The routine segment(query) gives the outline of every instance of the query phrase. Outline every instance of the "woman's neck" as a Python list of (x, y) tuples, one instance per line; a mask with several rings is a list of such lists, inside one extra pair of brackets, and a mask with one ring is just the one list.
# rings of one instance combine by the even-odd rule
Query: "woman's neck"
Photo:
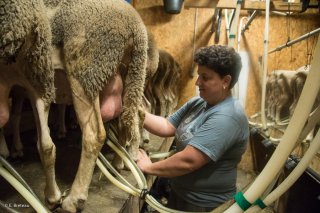
[(230, 97), (232, 97), (231, 92), (229, 94), (221, 97), (220, 99), (213, 102), (207, 102), (207, 105), (211, 107), (212, 106), (218, 105), (218, 104), (223, 102), (225, 100)]

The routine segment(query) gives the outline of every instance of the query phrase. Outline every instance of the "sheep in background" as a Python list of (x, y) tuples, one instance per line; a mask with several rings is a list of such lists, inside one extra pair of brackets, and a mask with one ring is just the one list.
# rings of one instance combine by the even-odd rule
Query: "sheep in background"
[[(171, 114), (176, 107), (178, 103), (179, 97), (178, 92), (179, 94), (179, 89), (181, 78), (181, 69), (179, 65), (173, 57), (173, 56), (164, 50), (159, 50), (159, 64), (156, 73), (151, 80), (150, 83), (152, 86), (152, 93), (156, 100), (156, 102), (153, 107), (157, 111), (153, 112), (161, 116), (167, 116)], [(158, 106), (158, 109), (155, 108)]]
[(296, 73), (295, 71), (285, 70), (275, 70), (269, 77), (266, 86), (266, 98), (267, 110), (267, 114), (270, 118), (276, 122), (280, 122), (285, 118), (289, 118), (289, 108), (292, 102), (292, 92), (290, 86), (292, 80)]
[[(163, 116), (167, 116), (171, 114), (176, 107), (178, 103), (179, 97), (179, 90), (181, 71), (180, 67), (173, 57), (167, 52), (163, 50), (157, 49), (158, 54), (159, 56), (157, 69), (150, 79), (148, 77), (144, 94), (143, 108), (147, 111), (155, 114)], [(142, 129), (142, 139), (143, 143), (148, 143), (150, 139), (149, 138), (149, 134), (146, 130)]]
[[(7, 100), (10, 89), (13, 84), (18, 84), (27, 89), (35, 112), (38, 132), (38, 147), (41, 160), (45, 169), (46, 181), (45, 196), (48, 203), (52, 207), (61, 201), (61, 193), (55, 181), (55, 147), (50, 137), (47, 120), (50, 102), (55, 99), (54, 84), (54, 74), (51, 56), (55, 57), (64, 70), (72, 96), (72, 100), (82, 132), (82, 150), (80, 163), (76, 176), (69, 194), (62, 202), (62, 208), (67, 211), (74, 212), (83, 209), (88, 195), (88, 190), (97, 156), (106, 138), (103, 122), (120, 115), (121, 128), (127, 130), (121, 136), (121, 141), (128, 145), (130, 154), (135, 157), (137, 153), (140, 136), (139, 134), (137, 108), (141, 102), (143, 93), (147, 55), (147, 35), (145, 27), (137, 12), (126, 2), (117, 0), (110, 1), (100, 0), (87, 1), (83, 0), (71, 0), (67, 1), (45, 0), (46, 8), (41, 0), (15, 1), (5, 0), (4, 4), (0, 4), (3, 14), (0, 19), (2, 27), (0, 31), (0, 57), (8, 62), (16, 62), (11, 64), (1, 63), (0, 80), (0, 128), (6, 123), (9, 115)], [(128, 68), (126, 73), (118, 73), (120, 63), (125, 64)], [(119, 101), (119, 94), (123, 88), (123, 101)], [(113, 104), (113, 108), (106, 110), (108, 103)], [(72, 101), (67, 97), (62, 101), (67, 102)], [(116, 104), (123, 103), (123, 110)], [(102, 99), (109, 94), (109, 98)], [(54, 55), (51, 44), (54, 46)]]
[(159, 62), (159, 52), (156, 43), (152, 34), (148, 31), (148, 57), (147, 68), (145, 85), (144, 94), (143, 104), (142, 104), (145, 109), (150, 112), (155, 106), (156, 102), (156, 100), (153, 93), (153, 89), (152, 80), (157, 71)]
[[(278, 122), (286, 118), (290, 119), (292, 115), (297, 104), (305, 83), (308, 73), (310, 66), (303, 66), (294, 71), (288, 70), (275, 70), (272, 74), (268, 76), (266, 87), (266, 100), (267, 116), (274, 121)], [(316, 100), (313, 108), (316, 108), (319, 104), (320, 100), (320, 93)]]

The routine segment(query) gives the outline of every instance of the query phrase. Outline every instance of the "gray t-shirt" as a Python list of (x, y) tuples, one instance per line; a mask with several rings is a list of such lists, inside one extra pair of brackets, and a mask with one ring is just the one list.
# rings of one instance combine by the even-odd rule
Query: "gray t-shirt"
[(247, 118), (240, 103), (232, 97), (227, 98), (222, 102), (214, 106), (209, 106), (201, 97), (197, 97), (190, 100), (172, 115), (167, 119), (177, 128), (175, 136), (177, 148), (177, 151), (181, 151), (188, 145), (194, 146), (213, 160), (201, 168), (191, 173), (171, 179), (171, 185), (173, 190), (182, 198), (192, 204), (205, 207), (216, 207), (222, 203), (232, 198), (236, 191), (237, 164), (240, 162), (242, 154), (245, 152), (249, 134), (249, 130)]

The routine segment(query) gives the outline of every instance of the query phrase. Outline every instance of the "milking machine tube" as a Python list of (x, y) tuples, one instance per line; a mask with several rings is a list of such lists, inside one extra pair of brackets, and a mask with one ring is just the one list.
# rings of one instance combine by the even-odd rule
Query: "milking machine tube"
[(125, 164), (132, 172), (140, 188), (146, 188), (147, 186), (144, 176), (141, 172), (136, 166), (132, 159), (129, 156), (129, 155), (123, 147), (121, 147), (121, 145), (115, 142), (116, 143), (112, 143), (111, 141), (108, 141), (107, 144), (121, 157)]
[[(173, 210), (166, 207), (161, 204), (148, 193), (146, 180), (143, 174), (134, 161), (130, 158), (128, 153), (126, 151), (121, 145), (114, 141), (108, 141), (107, 144), (122, 158), (124, 162), (128, 167), (134, 175), (135, 178), (138, 183), (139, 189), (138, 189), (133, 186), (120, 175), (111, 165), (104, 157), (100, 152), (99, 157), (96, 162), (97, 165), (108, 179), (114, 184), (121, 189), (129, 193), (134, 196), (143, 196), (142, 200), (143, 199), (153, 208), (161, 213), (192, 213), (194, 212), (189, 212)], [(106, 167), (111, 170), (111, 171), (116, 177), (113, 176), (106, 168)]]
[[(320, 60), (318, 60), (320, 57), (320, 37), (319, 35), (314, 55), (311, 65), (311, 69), (308, 75), (298, 102), (288, 126), (279, 144), (268, 162), (260, 174), (244, 194), (243, 196), (249, 203), (253, 203), (257, 199), (258, 199), (265, 190), (270, 183), (275, 177), (282, 168), (291, 152), (296, 145), (297, 140), (301, 131), (304, 127), (313, 105), (320, 88), (320, 76), (318, 72), (320, 65)], [(243, 212), (243, 211), (238, 204), (234, 204), (229, 208), (224, 212)]]
[[(268, 206), (269, 205), (273, 203), (275, 201), (283, 194), (293, 185), (306, 169), (310, 163), (316, 153), (319, 151), (320, 147), (320, 131), (318, 131), (317, 135), (316, 135), (307, 151), (304, 155), (303, 157), (295, 168), (283, 182), (266, 197), (263, 201), (264, 205)], [(251, 213), (261, 211), (261, 210), (258, 206), (254, 206), (249, 209), (245, 212)]]
[(8, 170), (8, 172), (18, 180), (33, 196), (39, 199), (36, 194), (35, 194), (31, 188), (22, 177), (2, 156), (0, 156), (0, 165), (1, 163), (3, 167)]
[(49, 213), (50, 211), (45, 207), (43, 205), (38, 199), (37, 197), (34, 197), (32, 193), (27, 189), (12, 175), (2, 166), (0, 166), (0, 175), (5, 179), (19, 192), (38, 213)]
[(151, 152), (149, 153), (149, 157), (152, 159), (159, 159), (168, 157), (172, 156), (175, 152), (174, 150), (170, 150), (169, 152)]

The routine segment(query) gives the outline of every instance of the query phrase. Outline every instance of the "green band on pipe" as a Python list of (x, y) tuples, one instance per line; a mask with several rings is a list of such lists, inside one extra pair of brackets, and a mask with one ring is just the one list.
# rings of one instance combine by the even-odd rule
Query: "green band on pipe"
[(231, 34), (230, 33), (229, 38), (235, 38), (236, 37), (235, 34)]
[(234, 198), (236, 202), (243, 211), (246, 211), (252, 204), (246, 200), (246, 198), (244, 197), (242, 192), (240, 190), (234, 197)]
[(242, 0), (238, 0), (237, 3), (237, 4), (241, 4), (242, 2)]
[(267, 207), (263, 201), (259, 198), (254, 202), (254, 205), (258, 205), (261, 209), (263, 209)]

